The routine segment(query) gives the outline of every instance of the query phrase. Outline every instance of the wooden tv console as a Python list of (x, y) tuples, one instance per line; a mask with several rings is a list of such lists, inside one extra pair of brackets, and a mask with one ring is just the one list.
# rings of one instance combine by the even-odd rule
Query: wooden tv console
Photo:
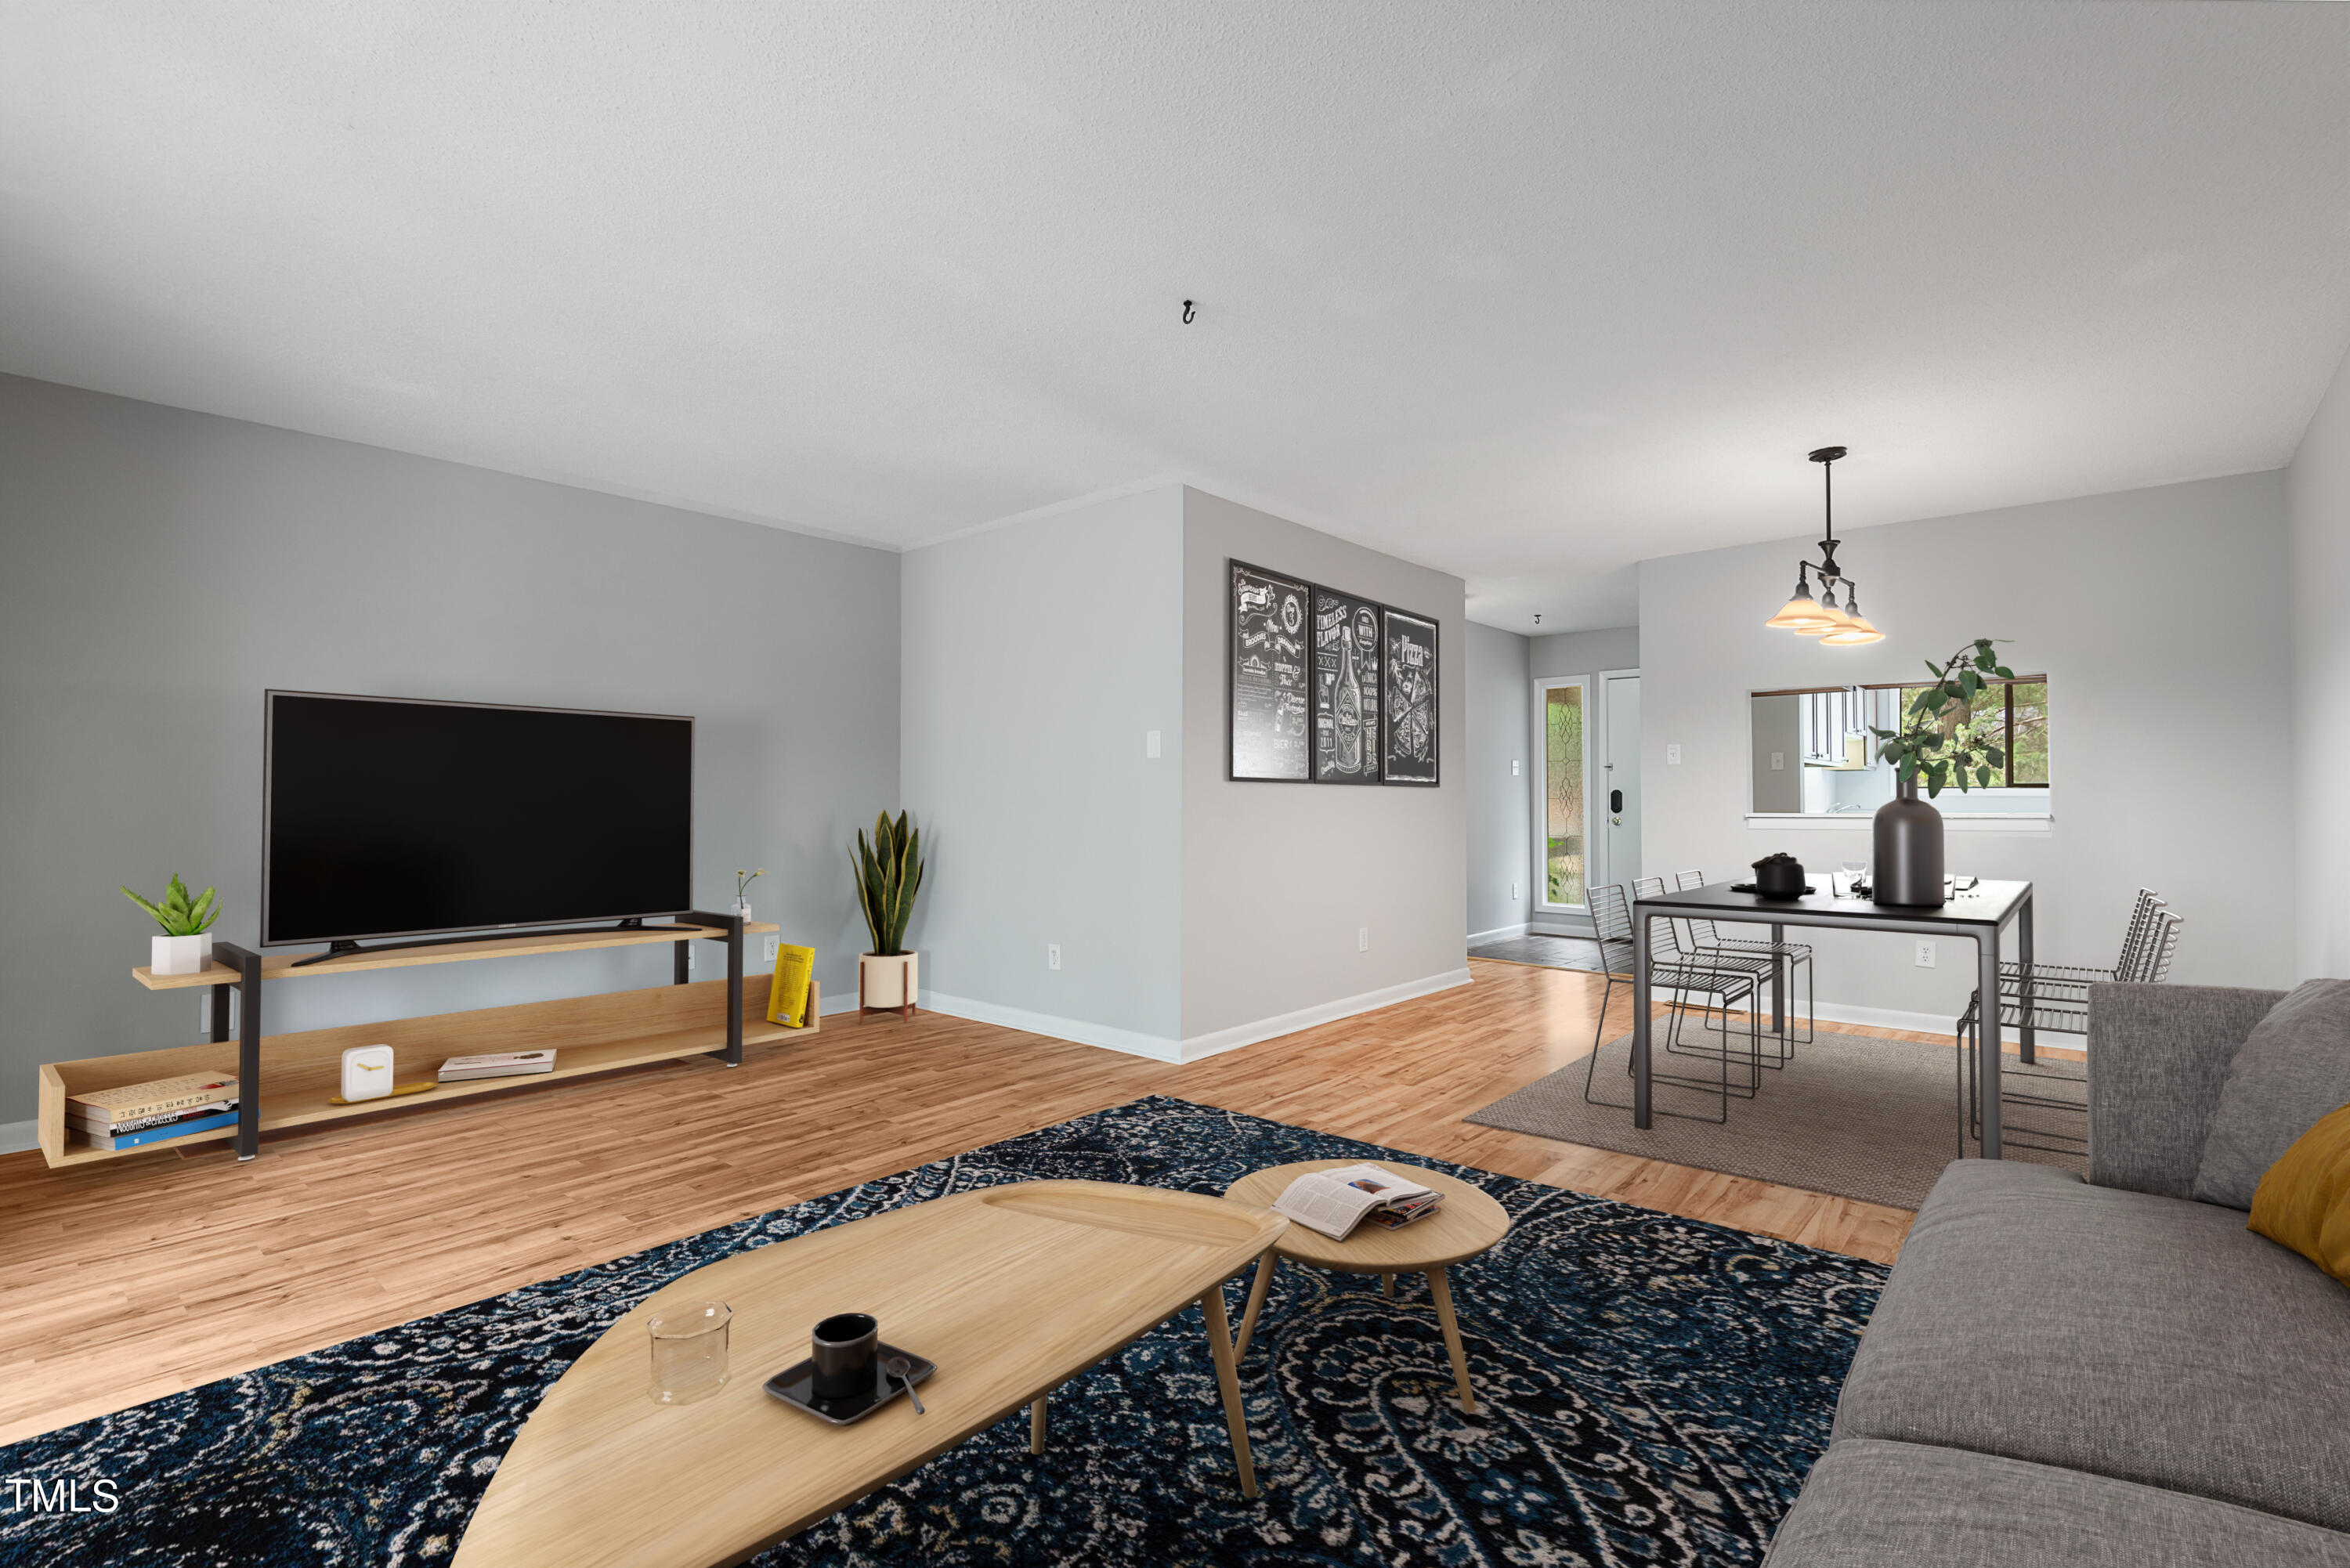
[[(132, 978), (152, 991), (211, 988), (213, 1043), (41, 1065), (37, 1125), (38, 1144), (51, 1168), (234, 1138), (239, 1160), (255, 1157), (260, 1132), (436, 1104), (619, 1068), (702, 1055), (739, 1066), (743, 1045), (817, 1032), (820, 997), (812, 982), (806, 1028), (789, 1029), (765, 1021), (766, 990), (744, 985), (743, 938), (777, 931), (776, 926), (693, 910), (678, 924), (629, 930), (554, 934), (354, 953), (317, 966), (295, 967), (308, 953), (264, 956), (232, 943), (217, 942), (209, 970), (161, 977), (135, 967)], [(276, 984), (363, 971), (658, 943), (674, 947), (671, 985), (344, 1026), (263, 1037), (264, 992)], [(241, 1090), (238, 1125), (118, 1152), (76, 1144), (68, 1136), (65, 1102), (69, 1095), (204, 1071), (234, 1072)], [(447, 1083), (421, 1095), (336, 1106), (343, 1049), (381, 1043), (394, 1046), (396, 1083), (432, 1077), (447, 1056), (555, 1047), (557, 1065), (546, 1075)], [(723, 941), (728, 953), (725, 980), (688, 982), (688, 940)], [(243, 992), (238, 1041), (227, 1039), (230, 988)]]

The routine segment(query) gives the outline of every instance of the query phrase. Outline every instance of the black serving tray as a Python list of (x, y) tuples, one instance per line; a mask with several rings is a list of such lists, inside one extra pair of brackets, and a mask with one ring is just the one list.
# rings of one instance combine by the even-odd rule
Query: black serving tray
[(1764, 893), (1754, 884), (1731, 884), (1730, 890), (1755, 895), (1762, 898), (1791, 898), (1815, 894), (1816, 888), (1808, 885), (1798, 894), (1781, 894)]
[(763, 1385), (768, 1394), (834, 1425), (849, 1425), (890, 1402), (904, 1391), (904, 1382), (881, 1369), (889, 1358), (903, 1355), (909, 1362), (912, 1382), (920, 1383), (936, 1370), (934, 1362), (883, 1342), (877, 1345), (877, 1388), (864, 1395), (838, 1400), (818, 1399), (813, 1396), (814, 1361), (803, 1360), (775, 1375)]

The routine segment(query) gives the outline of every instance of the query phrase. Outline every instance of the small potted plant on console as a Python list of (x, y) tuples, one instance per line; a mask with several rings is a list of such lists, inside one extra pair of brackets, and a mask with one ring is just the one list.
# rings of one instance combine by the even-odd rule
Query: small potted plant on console
[(163, 934), (151, 938), (151, 970), (155, 976), (191, 974), (202, 971), (211, 961), (212, 937), (209, 932), (221, 912), (212, 886), (192, 902), (182, 879), (174, 872), (160, 906), (123, 886), (119, 889), (157, 921)]
[(871, 843), (860, 829), (852, 851), (858, 902), (873, 943), (872, 950), (859, 956), (859, 1017), (875, 1011), (898, 1011), (901, 1016), (912, 1016), (918, 992), (918, 956), (903, 950), (903, 939), (924, 870), (919, 851), (920, 832), (910, 828), (903, 809), (893, 822), (886, 812), (878, 815)]

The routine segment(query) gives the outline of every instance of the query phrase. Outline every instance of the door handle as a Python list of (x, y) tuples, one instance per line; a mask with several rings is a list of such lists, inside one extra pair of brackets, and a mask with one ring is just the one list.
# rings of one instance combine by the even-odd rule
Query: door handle
[(1621, 813), (1624, 809), (1624, 802), (1623, 792), (1619, 789), (1610, 791), (1610, 801), (1609, 809), (1611, 813)]

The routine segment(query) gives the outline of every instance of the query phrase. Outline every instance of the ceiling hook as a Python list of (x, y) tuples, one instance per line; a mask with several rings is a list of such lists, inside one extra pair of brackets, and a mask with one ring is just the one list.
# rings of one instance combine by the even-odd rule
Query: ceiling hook
[(1181, 322), (1188, 325), (1192, 323), (1196, 315), (1195, 302), (1187, 298), (1182, 304)]

